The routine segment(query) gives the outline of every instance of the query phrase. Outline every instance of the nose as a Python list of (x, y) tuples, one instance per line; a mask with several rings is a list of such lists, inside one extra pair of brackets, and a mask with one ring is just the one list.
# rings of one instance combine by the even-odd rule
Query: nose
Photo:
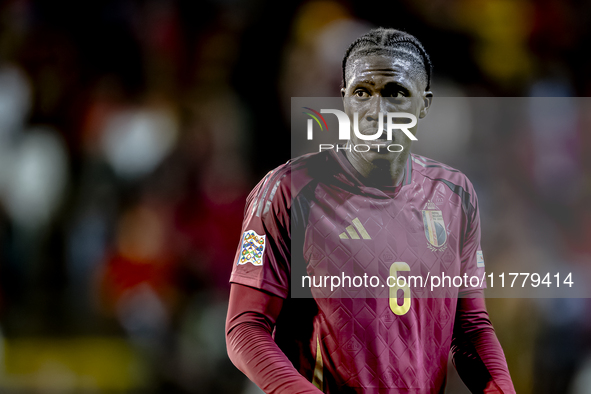
[(385, 111), (386, 106), (383, 97), (380, 96), (376, 97), (372, 97), (370, 100), (370, 108), (366, 114), (366, 121), (379, 121), (380, 113), (381, 113), (384, 120), (384, 125), (386, 122), (386, 109)]

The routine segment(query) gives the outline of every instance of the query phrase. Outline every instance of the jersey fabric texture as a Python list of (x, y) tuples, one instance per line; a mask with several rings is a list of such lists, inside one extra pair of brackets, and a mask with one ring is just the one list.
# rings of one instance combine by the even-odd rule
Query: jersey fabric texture
[[(358, 392), (369, 393), (435, 393), (444, 391), (448, 357), (453, 338), (457, 299), (460, 293), (485, 287), (484, 280), (472, 286), (450, 284), (430, 295), (428, 286), (410, 288), (410, 300), (406, 308), (395, 308), (405, 302), (399, 294), (394, 295), (394, 308), (385, 283), (393, 268), (405, 266), (406, 275), (417, 276), (428, 282), (429, 276), (470, 277), (484, 278), (484, 267), (480, 245), (480, 225), (477, 199), (472, 185), (464, 174), (448, 166), (415, 154), (409, 155), (402, 181), (398, 186), (376, 188), (364, 183), (343, 153), (331, 150), (295, 159), (269, 173), (255, 188), (247, 199), (242, 237), (231, 276), (231, 282), (253, 287), (285, 299), (274, 333), (274, 340), (300, 373), (326, 393)], [(382, 280), (378, 286), (319, 288), (302, 286), (302, 276), (321, 277), (328, 276), (374, 276)]]

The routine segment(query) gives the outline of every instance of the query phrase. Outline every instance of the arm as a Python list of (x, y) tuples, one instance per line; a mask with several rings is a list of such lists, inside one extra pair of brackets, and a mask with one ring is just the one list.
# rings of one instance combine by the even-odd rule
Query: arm
[(266, 393), (281, 394), (318, 394), (322, 392), (299, 373), (274, 341), (271, 335), (276, 321), (283, 304), (283, 299), (260, 290), (239, 284), (233, 283), (231, 287), (229, 306), (226, 324), (226, 341), (228, 354), (234, 365), (244, 373)]
[(482, 290), (474, 290), (464, 294), (474, 298), (459, 298), (456, 313), (452, 343), (453, 362), (461, 378), (472, 393), (500, 393), (507, 394), (515, 392), (508, 369), (503, 351), (492, 326), (486, 308)]
[[(453, 361), (460, 376), (472, 393), (502, 393), (506, 394), (515, 393), (504, 355), (489, 318), (484, 299), (484, 290), (486, 283), (477, 288), (467, 286), (460, 289), (460, 298), (458, 298), (451, 349), (453, 356)], [(461, 251), (461, 273), (470, 277), (485, 278), (485, 268), (481, 245), (481, 234), (480, 219), (477, 196), (471, 183), (466, 178), (463, 186), (464, 192), (458, 194), (463, 200), (462, 207), (466, 216)]]

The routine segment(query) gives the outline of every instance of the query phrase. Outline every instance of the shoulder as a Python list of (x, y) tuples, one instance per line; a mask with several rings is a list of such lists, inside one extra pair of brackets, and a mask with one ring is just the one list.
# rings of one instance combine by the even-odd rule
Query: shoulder
[(439, 181), (448, 184), (452, 184), (463, 188), (466, 190), (474, 191), (473, 185), (466, 175), (459, 170), (440, 162), (415, 154), (411, 154), (411, 158), (413, 166), (413, 171), (415, 171), (422, 175), (423, 177), (428, 178), (434, 181)]
[(423, 177), (433, 182), (437, 182), (443, 185), (459, 198), (465, 212), (470, 216), (474, 211), (477, 206), (477, 196), (473, 184), (464, 173), (452, 167), (440, 162), (415, 154), (411, 154), (413, 168), (413, 172), (419, 173)]
[(310, 184), (318, 182), (321, 177), (326, 174), (326, 170), (334, 160), (330, 154), (325, 152), (307, 154), (290, 160), (270, 171), (266, 175), (257, 185), (248, 197), (248, 201), (253, 201), (264, 209), (266, 205), (270, 205), (274, 201), (281, 199), (284, 205), (289, 208), (293, 200)]

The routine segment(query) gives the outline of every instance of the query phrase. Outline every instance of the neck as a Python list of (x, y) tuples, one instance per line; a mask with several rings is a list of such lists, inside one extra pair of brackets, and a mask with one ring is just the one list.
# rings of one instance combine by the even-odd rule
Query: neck
[(345, 153), (347, 158), (351, 164), (367, 181), (367, 183), (377, 186), (396, 186), (401, 182), (404, 174), (404, 169), (410, 152), (406, 150), (402, 152), (393, 158), (388, 157), (384, 158), (376, 158), (373, 160), (368, 160), (367, 156), (353, 151), (351, 152), (347, 150)]

